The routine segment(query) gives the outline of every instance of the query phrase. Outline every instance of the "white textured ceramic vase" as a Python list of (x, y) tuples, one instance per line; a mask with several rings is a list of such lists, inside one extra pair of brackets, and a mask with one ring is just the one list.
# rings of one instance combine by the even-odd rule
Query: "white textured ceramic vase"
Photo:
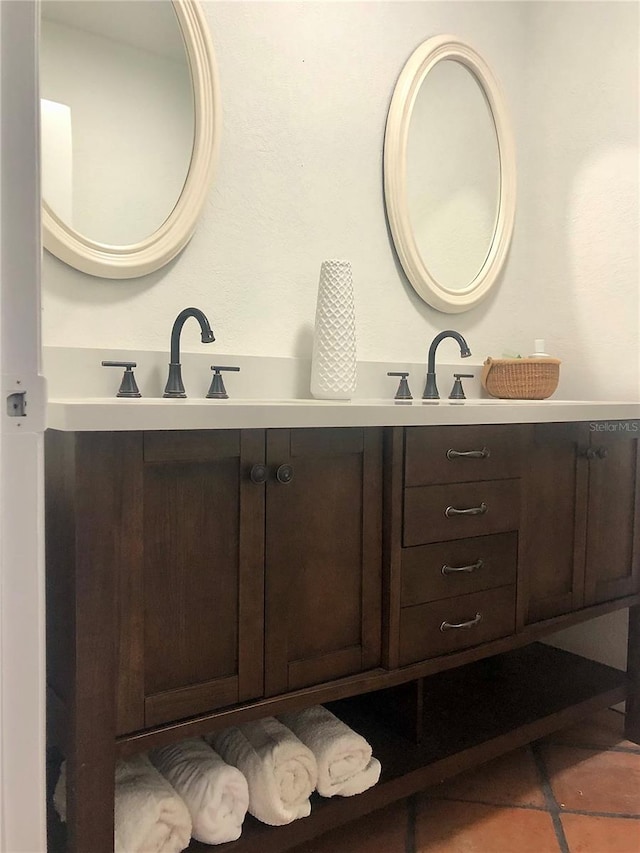
[(355, 317), (351, 263), (344, 260), (324, 260), (321, 266), (316, 309), (310, 388), (313, 397), (321, 399), (350, 399), (356, 391), (356, 350)]

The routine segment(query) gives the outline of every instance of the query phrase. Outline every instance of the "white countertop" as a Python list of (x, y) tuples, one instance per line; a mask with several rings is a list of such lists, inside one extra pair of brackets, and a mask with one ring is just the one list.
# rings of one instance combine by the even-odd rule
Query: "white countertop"
[(391, 400), (328, 401), (309, 399), (271, 400), (232, 399), (228, 400), (143, 398), (139, 399), (87, 398), (83, 399), (50, 399), (47, 408), (47, 428), (65, 431), (188, 430), (200, 429), (389, 426), (594, 421), (639, 420), (633, 426), (640, 434), (640, 402), (549, 400), (537, 401), (484, 399), (425, 401), (396, 402)]

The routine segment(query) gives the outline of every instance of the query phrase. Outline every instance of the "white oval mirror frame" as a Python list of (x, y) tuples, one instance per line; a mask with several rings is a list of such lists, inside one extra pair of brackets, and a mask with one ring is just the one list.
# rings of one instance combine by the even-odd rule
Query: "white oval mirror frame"
[[(421, 298), (433, 307), (445, 313), (459, 313), (473, 308), (489, 294), (505, 261), (511, 239), (515, 217), (516, 193), (516, 172), (515, 149), (505, 100), (500, 85), (486, 62), (471, 46), (452, 35), (441, 35), (426, 40), (412, 54), (402, 70), (393, 93), (386, 124), (384, 147), (384, 186), (387, 215), (397, 254), (410, 283)], [(495, 126), (500, 162), (500, 183), (498, 212), (492, 240), (482, 267), (466, 287), (454, 290), (445, 287), (431, 275), (418, 249), (410, 220), (406, 186), (408, 137), (413, 108), (420, 88), (431, 69), (444, 59), (457, 61), (466, 67), (477, 80), (490, 108)]]
[(93, 276), (115, 279), (125, 279), (143, 276), (164, 266), (182, 250), (192, 236), (212, 181), (220, 142), (221, 111), (219, 85), (212, 43), (206, 19), (197, 0), (171, 0), (183, 37), (192, 79), (195, 121), (193, 150), (190, 165), (182, 191), (173, 209), (159, 228), (147, 238), (136, 243), (125, 245), (110, 245), (91, 240), (68, 226), (43, 199), (42, 207), (43, 247), (68, 265)]

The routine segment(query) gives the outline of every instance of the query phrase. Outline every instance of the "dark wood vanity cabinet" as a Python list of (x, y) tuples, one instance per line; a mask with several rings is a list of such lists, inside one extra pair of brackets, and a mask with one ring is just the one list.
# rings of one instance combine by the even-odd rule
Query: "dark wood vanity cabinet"
[[(632, 421), (612, 428), (580, 423), (442, 426), (69, 433), (48, 431), (46, 438), (48, 737), (68, 760), (67, 853), (109, 853), (113, 848), (113, 775), (115, 759), (240, 722), (320, 703), (343, 702), (339, 712), (370, 739), (384, 766), (379, 785), (358, 797), (314, 803), (312, 817), (275, 830), (248, 820), (236, 853), (278, 853), (364, 813), (627, 697), (627, 736), (640, 739), (640, 601), (638, 576), (640, 497), (639, 440)], [(564, 627), (622, 607), (631, 607), (628, 675), (533, 641)], [(479, 726), (468, 726), (467, 698), (470, 689)]]
[(640, 435), (637, 422), (613, 422), (532, 424), (525, 474), (525, 499), (520, 542), (520, 569), (522, 580), (522, 622), (528, 624), (633, 594), (640, 587), (640, 465), (639, 461)]
[(396, 531), (389, 530), (388, 559), (390, 588), (399, 590), (390, 600), (388, 643), (389, 666), (406, 665), (514, 634), (516, 623), (517, 542), (520, 523), (521, 480), (527, 428), (519, 425), (493, 426), (414, 427), (396, 431), (388, 451), (389, 463), (395, 471), (388, 498), (397, 507)]
[[(380, 429), (340, 428), (324, 429), (267, 430), (267, 467), (274, 473), (266, 482), (265, 592), (265, 694), (271, 696), (375, 668), (381, 661), (381, 601), (382, 441)], [(285, 484), (277, 480), (284, 470)]]
[[(51, 471), (65, 446), (68, 466), (48, 485), (73, 492), (82, 481), (113, 496), (105, 512), (94, 512), (90, 492), (84, 505), (74, 504), (73, 526), (75, 564), (61, 560), (50, 536), (49, 564), (52, 588), (59, 573), (91, 577), (94, 557), (82, 548), (83, 537), (98, 537), (105, 547), (109, 541), (110, 576), (106, 578), (104, 608), (111, 607), (116, 640), (117, 734), (123, 734), (371, 669), (380, 664), (381, 552), (381, 430), (352, 429), (244, 430), (77, 434), (47, 433), (47, 456)], [(102, 445), (111, 449), (111, 468), (93, 481), (94, 456)], [(66, 606), (50, 609), (50, 636), (69, 618)], [(57, 524), (56, 515), (58, 499), (50, 491), (50, 527)], [(57, 681), (55, 657), (52, 661), (52, 684)]]

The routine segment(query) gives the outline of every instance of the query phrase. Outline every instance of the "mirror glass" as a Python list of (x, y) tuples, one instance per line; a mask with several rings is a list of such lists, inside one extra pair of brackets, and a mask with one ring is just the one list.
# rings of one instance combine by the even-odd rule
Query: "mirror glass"
[(477, 79), (467, 67), (452, 59), (437, 63), (425, 78), (417, 93), (408, 130), (406, 176), (408, 211), (417, 249), (430, 274), (445, 288), (456, 290), (467, 287), (481, 269), (488, 255), (495, 231), (500, 197), (500, 154), (492, 112)]
[(469, 44), (448, 34), (427, 39), (410, 55), (396, 83), (389, 110), (384, 140), (384, 184), (386, 209), (394, 247), (409, 282), (424, 301), (442, 312), (457, 313), (475, 307), (496, 284), (508, 252), (515, 218), (516, 178), (515, 152), (506, 103), (500, 84), (485, 60)]
[(170, 215), (182, 193), (190, 167), (195, 133), (194, 98), (190, 67), (180, 24), (170, 0), (129, 0), (115, 4), (109, 0), (43, 0), (40, 56), (42, 128), (42, 199), (67, 228), (96, 243), (117, 246), (137, 244), (156, 232)]

